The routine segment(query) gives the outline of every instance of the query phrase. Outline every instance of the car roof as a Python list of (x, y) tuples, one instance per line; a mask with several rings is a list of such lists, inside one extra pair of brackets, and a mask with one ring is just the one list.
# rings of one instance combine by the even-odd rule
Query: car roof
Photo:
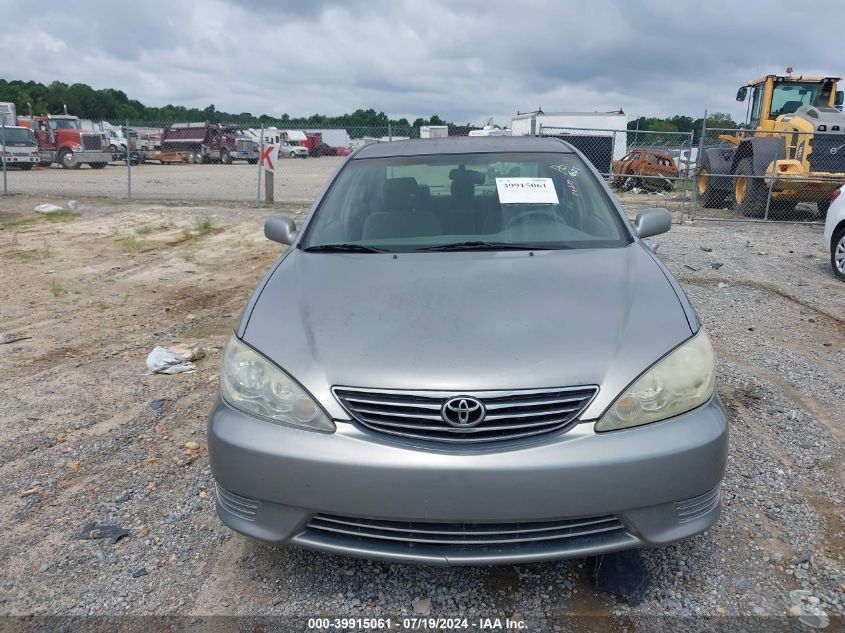
[(560, 139), (551, 137), (537, 137), (523, 136), (513, 137), (497, 136), (495, 137), (451, 137), (431, 139), (422, 139), (369, 143), (354, 154), (353, 159), (395, 157), (440, 154), (486, 153), (505, 152), (544, 152), (573, 153), (572, 146)]

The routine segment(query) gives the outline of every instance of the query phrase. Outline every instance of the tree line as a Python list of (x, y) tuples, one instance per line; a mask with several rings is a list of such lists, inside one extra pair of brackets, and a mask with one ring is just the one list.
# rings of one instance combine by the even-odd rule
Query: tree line
[(83, 119), (102, 120), (118, 123), (126, 121), (136, 124), (151, 122), (162, 124), (185, 122), (211, 121), (223, 124), (234, 123), (252, 127), (266, 126), (306, 128), (334, 127), (353, 128), (368, 128), (401, 134), (405, 131), (425, 125), (446, 125), (458, 127), (434, 115), (427, 119), (419, 117), (412, 122), (406, 118), (392, 119), (383, 112), (378, 112), (373, 109), (359, 109), (349, 114), (330, 116), (315, 114), (305, 117), (293, 117), (286, 113), (276, 117), (265, 114), (257, 115), (248, 112), (230, 113), (217, 110), (213, 104), (201, 109), (168, 104), (161, 107), (147, 106), (136, 100), (130, 98), (121, 90), (109, 89), (95, 89), (85, 84), (75, 83), (70, 85), (57, 81), (46, 85), (32, 81), (8, 80), (0, 79), (0, 102), (14, 102), (19, 115), (38, 114), (60, 114), (66, 111)]
[[(30, 81), (0, 79), (0, 102), (14, 102), (19, 114), (61, 114), (67, 106), (67, 112), (85, 119), (102, 120), (118, 123), (125, 121), (135, 124), (154, 122), (162, 125), (177, 122), (215, 121), (222, 124), (235, 123), (250, 127), (314, 128), (337, 127), (351, 130), (367, 128), (368, 133), (403, 135), (410, 134), (424, 125), (448, 125), (451, 133), (466, 133), (466, 129), (479, 129), (471, 125), (459, 126), (433, 115), (426, 119), (421, 117), (411, 121), (406, 118), (392, 119), (384, 113), (371, 109), (359, 109), (349, 114), (330, 116), (316, 114), (306, 117), (293, 117), (286, 113), (276, 117), (265, 114), (257, 115), (248, 112), (234, 113), (218, 111), (213, 104), (201, 109), (168, 104), (160, 107), (148, 106), (128, 97), (123, 91), (112, 89), (96, 89), (81, 83), (67, 84), (55, 81), (47, 85)], [(703, 119), (679, 115), (665, 118), (640, 117), (628, 123), (628, 129), (657, 132), (700, 132)], [(726, 113), (712, 113), (707, 120), (707, 128), (735, 128), (739, 125)]]

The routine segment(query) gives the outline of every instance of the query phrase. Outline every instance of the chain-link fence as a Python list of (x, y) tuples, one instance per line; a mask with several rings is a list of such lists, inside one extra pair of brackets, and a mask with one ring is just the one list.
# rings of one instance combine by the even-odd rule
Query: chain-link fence
[[(268, 143), (280, 146), (280, 157), (274, 180), (274, 202), (309, 204), (343, 158), (363, 144), (405, 139), (508, 134), (504, 129), (439, 126), (398, 128), (393, 126), (289, 129), (240, 124), (135, 122), (88, 122), (69, 117), (35, 117), (29, 121), (30, 131), (20, 127), (0, 128), (0, 143), (4, 148), (2, 194), (24, 194), (62, 199), (100, 197), (166, 200), (264, 202), (267, 193), (261, 183), (260, 155)], [(804, 132), (753, 134), (738, 130), (703, 128), (699, 133), (540, 126), (534, 134), (562, 138), (580, 150), (605, 177), (629, 212), (653, 206), (668, 208), (679, 222), (685, 219), (822, 221), (833, 192), (845, 179), (845, 134)]]
[(738, 129), (713, 129), (704, 125), (699, 139), (694, 174), (695, 203), (690, 217), (699, 220), (721, 220), (823, 222), (834, 191), (845, 182), (845, 134), (835, 131), (754, 131)]
[(553, 136), (565, 140), (581, 151), (607, 180), (624, 206), (632, 213), (644, 208), (655, 207), (665, 207), (672, 212), (676, 222), (681, 222), (688, 214), (691, 201), (690, 176), (693, 170), (690, 161), (694, 151), (692, 133), (675, 132), (539, 126), (538, 133), (542, 136)]
[[(86, 122), (70, 117), (35, 117), (28, 123), (32, 132), (16, 127), (2, 129), (9, 137), (21, 136), (21, 148), (7, 147), (2, 194), (24, 194), (57, 198), (104, 197), (161, 200), (182, 200), (263, 202), (266, 193), (260, 182), (260, 155), (268, 144), (279, 145), (280, 151), (274, 186), (275, 201), (307, 203), (312, 200), (334, 168), (355, 148), (366, 143), (410, 138), (415, 129), (394, 129), (390, 126), (343, 129), (283, 129), (242, 124), (137, 122), (131, 123)], [(25, 162), (9, 155), (15, 152), (28, 155)]]

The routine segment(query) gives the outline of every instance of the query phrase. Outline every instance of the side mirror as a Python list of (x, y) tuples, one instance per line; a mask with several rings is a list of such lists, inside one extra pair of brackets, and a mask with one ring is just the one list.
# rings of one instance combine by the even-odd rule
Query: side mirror
[(834, 106), (842, 106), (845, 101), (845, 92), (841, 91), (836, 91), (835, 96), (834, 102)]
[(274, 215), (267, 218), (264, 228), (265, 237), (270, 240), (285, 245), (291, 245), (297, 236), (297, 230), (294, 220), (290, 216), (284, 215)]
[(742, 102), (746, 99), (747, 93), (747, 88), (748, 87), (744, 86), (740, 88), (739, 89), (737, 93), (736, 98), (737, 102)]
[(661, 234), (669, 231), (671, 227), (672, 217), (669, 211), (663, 208), (647, 208), (638, 213), (634, 222), (634, 227), (638, 236), (642, 239)]

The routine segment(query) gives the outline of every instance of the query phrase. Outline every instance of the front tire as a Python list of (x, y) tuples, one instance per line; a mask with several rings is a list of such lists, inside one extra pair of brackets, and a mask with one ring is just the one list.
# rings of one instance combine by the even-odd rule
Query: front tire
[(638, 178), (631, 176), (626, 176), (622, 182), (622, 189), (626, 191), (630, 191), (637, 187), (641, 184)]
[(63, 150), (59, 157), (58, 163), (59, 162), (63, 169), (78, 169), (81, 165), (76, 158), (75, 154), (69, 150)]
[(225, 149), (221, 151), (220, 160), (221, 163), (227, 165), (228, 165), (232, 163), (231, 153), (230, 155), (229, 151)]
[(744, 157), (737, 165), (734, 186), (733, 208), (747, 217), (758, 218), (765, 216), (766, 198), (766, 188), (762, 179), (754, 176), (752, 160)]
[(835, 232), (831, 242), (831, 266), (836, 277), (841, 281), (845, 282), (845, 224)]

